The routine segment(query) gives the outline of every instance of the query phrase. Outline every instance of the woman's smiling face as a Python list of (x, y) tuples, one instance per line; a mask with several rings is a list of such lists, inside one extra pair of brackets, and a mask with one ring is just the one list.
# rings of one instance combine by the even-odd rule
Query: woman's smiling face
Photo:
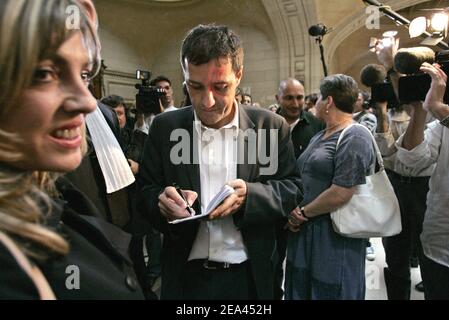
[(20, 137), (22, 143), (20, 149), (24, 156), (22, 160), (12, 164), (20, 169), (31, 170), (65, 172), (73, 170), (79, 165), (82, 159), (82, 152), (81, 148), (84, 138), (85, 114), (93, 111), (96, 107), (96, 101), (87, 88), (90, 71), (88, 51), (86, 47), (81, 33), (77, 32), (72, 35), (62, 44), (54, 55), (39, 62), (34, 72), (32, 84), (21, 95), (17, 104), (10, 109), (0, 121), (0, 129), (16, 134)]

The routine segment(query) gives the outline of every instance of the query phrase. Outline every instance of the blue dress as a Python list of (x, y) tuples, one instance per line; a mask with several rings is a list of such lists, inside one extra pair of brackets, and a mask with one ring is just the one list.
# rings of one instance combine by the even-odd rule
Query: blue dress
[[(334, 300), (353, 299), (365, 299), (365, 256), (366, 240), (340, 236), (333, 229), (330, 214), (324, 214), (313, 218), (301, 225), (300, 231), (295, 233), (290, 232), (288, 241), (285, 286), (285, 298), (289, 300), (328, 299)], [(336, 144), (342, 130), (335, 133), (323, 141), (324, 130), (313, 137), (308, 147), (298, 159), (298, 164), (304, 188), (304, 198), (301, 206), (310, 203), (333, 184), (348, 188), (365, 183), (365, 177), (369, 175), (375, 161), (373, 144), (369, 132), (362, 128), (353, 125), (345, 134), (336, 153)]]

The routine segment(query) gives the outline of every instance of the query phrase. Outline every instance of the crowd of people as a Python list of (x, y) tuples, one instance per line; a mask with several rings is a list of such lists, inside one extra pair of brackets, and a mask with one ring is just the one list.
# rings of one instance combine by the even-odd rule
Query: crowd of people
[[(328, 299), (365, 299), (365, 259), (375, 259), (369, 240), (344, 236), (335, 231), (330, 213), (350, 202), (357, 189), (376, 169), (375, 139), (384, 160), (385, 168), (399, 203), (402, 227), (401, 233), (382, 239), (386, 255), (385, 282), (389, 299), (410, 299), (410, 260), (418, 255), (426, 299), (449, 299), (449, 216), (447, 208), (449, 204), (449, 107), (443, 100), (448, 78), (438, 65), (422, 64), (421, 71), (430, 75), (432, 82), (425, 100), (391, 107), (387, 102), (369, 103), (369, 95), (360, 90), (355, 78), (336, 73), (321, 80), (318, 93), (306, 95), (304, 85), (292, 76), (282, 80), (275, 95), (277, 103), (267, 108), (258, 107), (250, 95), (239, 88), (244, 72), (244, 48), (239, 36), (226, 25), (199, 25), (189, 30), (181, 44), (180, 55), (184, 81), (185, 100), (176, 108), (171, 80), (161, 75), (152, 80), (151, 85), (164, 90), (158, 114), (129, 109), (123, 97), (111, 95), (96, 101), (89, 90), (89, 83), (100, 67), (100, 44), (97, 13), (91, 0), (5, 0), (0, 3), (0, 113), (0, 233), (0, 299), (72, 299), (293, 300)], [(392, 64), (397, 47), (377, 47), (377, 56), (393, 83), (400, 77)], [(80, 29), (66, 28), (66, 8), (72, 5), (80, 7)], [(233, 189), (230, 195), (208, 212), (209, 205), (225, 185)], [(202, 213), (209, 213), (204, 218), (179, 221)]]

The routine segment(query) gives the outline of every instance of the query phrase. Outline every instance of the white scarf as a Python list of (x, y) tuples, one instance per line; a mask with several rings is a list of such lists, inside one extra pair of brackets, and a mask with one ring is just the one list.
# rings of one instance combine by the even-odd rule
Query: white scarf
[(106, 190), (108, 194), (115, 192), (124, 188), (133, 183), (135, 179), (128, 162), (117, 140), (98, 106), (97, 106), (96, 110), (86, 116), (86, 122), (98, 161), (106, 183)]

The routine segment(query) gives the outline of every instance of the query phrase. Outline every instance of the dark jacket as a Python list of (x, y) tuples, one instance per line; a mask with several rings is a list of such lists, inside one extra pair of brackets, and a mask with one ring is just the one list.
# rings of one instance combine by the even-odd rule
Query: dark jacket
[[(276, 141), (272, 141), (277, 147), (277, 153), (269, 156), (273, 161), (277, 161), (277, 170), (272, 174), (261, 175), (263, 166), (258, 155), (250, 154), (258, 160), (255, 164), (248, 161), (248, 154), (251, 147), (243, 134), (239, 134), (239, 150), (243, 150), (245, 162), (237, 164), (237, 177), (247, 182), (247, 197), (244, 207), (233, 215), (235, 225), (241, 230), (244, 243), (247, 248), (257, 293), (259, 299), (273, 299), (273, 264), (276, 253), (275, 240), (275, 221), (291, 212), (296, 205), (298, 197), (302, 198), (299, 179), (297, 175), (296, 164), (288, 126), (284, 119), (266, 110), (259, 108), (239, 106), (239, 125), (242, 132), (254, 130), (260, 140), (260, 130), (277, 129)], [(198, 220), (173, 225), (169, 225), (160, 212), (158, 206), (158, 195), (175, 181), (183, 189), (197, 191), (201, 200), (201, 192), (199, 166), (194, 160), (195, 151), (192, 145), (194, 113), (192, 106), (173, 112), (161, 114), (155, 118), (145, 145), (140, 172), (140, 203), (145, 209), (153, 225), (164, 233), (162, 256), (162, 280), (161, 299), (187, 299), (182, 294), (183, 279), (184, 275), (183, 271), (199, 227)], [(170, 159), (170, 152), (173, 146), (177, 145), (178, 141), (170, 141), (170, 135), (176, 129), (182, 129), (189, 134), (190, 151), (189, 155), (190, 163), (173, 164)], [(195, 212), (201, 212), (198, 200), (194, 205)], [(269, 132), (266, 137), (271, 138)]]
[(115, 112), (111, 108), (104, 104), (98, 101), (97, 104), (105, 119), (108, 125), (111, 129), (114, 135), (119, 142), (120, 143), (121, 142), (120, 133), (120, 128), (117, 116)]
[[(294, 145), (295, 154), (296, 160), (300, 156), (307, 147), (312, 137), (319, 132), (325, 129), (325, 123), (318, 119), (312, 114), (306, 111), (302, 111), (299, 118), (300, 120), (291, 133), (293, 145)], [(279, 108), (276, 113), (281, 114), (282, 108)]]
[[(65, 257), (53, 257), (45, 263), (38, 264), (54, 292), (57, 299), (143, 299), (143, 295), (137, 281), (128, 252), (130, 236), (119, 229), (101, 219), (93, 218), (99, 213), (91, 212), (94, 208), (90, 201), (81, 194), (69, 188), (71, 193), (67, 198), (69, 202), (58, 201), (53, 204), (53, 212), (48, 224), (67, 239), (70, 245), (70, 252)], [(0, 242), (0, 263), (2, 272), (0, 274), (0, 299), (40, 299), (35, 287), (29, 278), (18, 265), (7, 249)], [(74, 200), (77, 208), (82, 208), (83, 212), (76, 212), (71, 208)], [(79, 274), (79, 289), (76, 288), (77, 281), (75, 277)]]
[[(107, 221), (127, 230), (127, 225), (130, 221), (132, 214), (132, 207), (129, 201), (127, 188), (122, 189), (112, 194), (107, 194), (105, 180), (92, 143), (90, 141), (88, 155), (84, 157), (79, 167), (75, 170), (65, 175), (74, 186), (86, 195), (98, 210), (100, 216)], [(120, 130), (117, 117), (114, 111), (109, 107), (99, 102), (98, 106), (118, 142), (121, 143)], [(88, 137), (90, 136), (88, 131)]]

